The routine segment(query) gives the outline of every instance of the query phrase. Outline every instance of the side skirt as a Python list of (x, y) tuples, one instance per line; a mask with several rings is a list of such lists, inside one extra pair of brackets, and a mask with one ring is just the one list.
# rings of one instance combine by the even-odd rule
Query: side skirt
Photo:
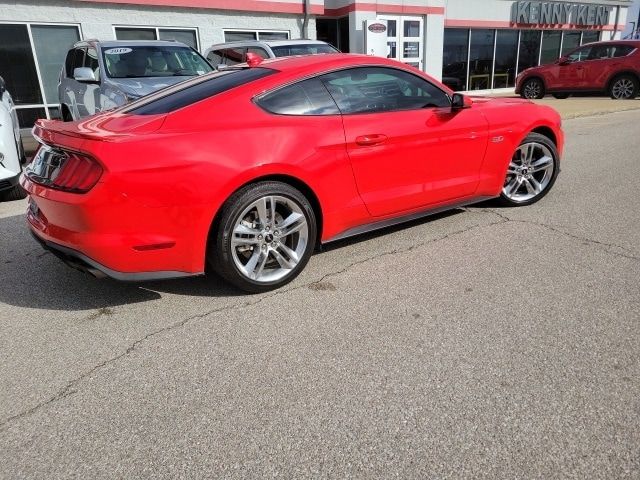
[(493, 198), (497, 196), (480, 196), (450, 203), (432, 208), (428, 208), (424, 210), (401, 216), (373, 222), (351, 228), (321, 243), (326, 244), (347, 238), (396, 225), (450, 210), (481, 202)]

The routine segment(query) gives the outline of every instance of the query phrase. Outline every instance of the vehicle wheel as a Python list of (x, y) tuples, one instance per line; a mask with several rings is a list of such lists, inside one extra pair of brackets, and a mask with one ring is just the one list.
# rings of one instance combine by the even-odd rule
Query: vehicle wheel
[(20, 185), (16, 185), (11, 188), (0, 193), (0, 201), (11, 201), (20, 200), (26, 198), (27, 193)]
[(612, 81), (609, 89), (609, 93), (612, 99), (632, 99), (636, 97), (638, 93), (638, 82), (636, 78), (630, 75), (622, 75), (617, 77)]
[(530, 133), (517, 148), (508, 167), (504, 184), (500, 198), (500, 202), (506, 206), (517, 206), (528, 205), (536, 202), (546, 195), (555, 182), (559, 169), (559, 156), (555, 145), (548, 137), (535, 133)]
[(543, 82), (539, 79), (533, 78), (526, 81), (525, 82), (522, 87), (521, 94), (522, 97), (528, 99), (542, 99), (545, 95), (545, 88)]
[(222, 277), (242, 290), (254, 293), (264, 292), (281, 287), (291, 281), (302, 271), (314, 249), (317, 232), (315, 214), (309, 201), (301, 192), (285, 183), (271, 181), (246, 186), (231, 196), (222, 209), (217, 231), (209, 246), (208, 258), (214, 270)]
[(557, 99), (565, 99), (569, 97), (571, 95), (567, 93), (553, 93), (552, 96)]

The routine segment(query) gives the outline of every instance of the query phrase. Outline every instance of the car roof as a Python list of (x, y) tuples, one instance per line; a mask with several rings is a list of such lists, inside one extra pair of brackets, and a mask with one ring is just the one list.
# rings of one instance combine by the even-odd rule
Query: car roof
[(638, 40), (606, 40), (604, 41), (600, 41), (588, 43), (583, 45), (583, 46), (588, 45), (592, 46), (595, 45), (607, 45), (611, 44), (618, 45), (627, 45), (632, 46), (638, 48), (640, 48), (640, 41)]
[(94, 39), (77, 42), (73, 47), (78, 47), (86, 45), (98, 46), (102, 48), (107, 48), (127, 46), (129, 47), (142, 46), (176, 46), (190, 48), (185, 44), (177, 41), (157, 40), (112, 40), (102, 41)]
[(296, 73), (300, 71), (318, 72), (351, 67), (368, 66), (387, 66), (399, 68), (412, 68), (395, 60), (382, 57), (361, 54), (339, 53), (329, 53), (320, 55), (304, 55), (264, 59), (258, 66), (266, 68), (271, 68), (281, 72), (287, 72)]
[(236, 46), (263, 46), (265, 45), (270, 47), (279, 46), (304, 45), (328, 45), (327, 43), (319, 40), (297, 39), (289, 39), (285, 40), (270, 40), (266, 41), (260, 40), (243, 40), (230, 42), (226, 42), (212, 45), (209, 49), (213, 49)]

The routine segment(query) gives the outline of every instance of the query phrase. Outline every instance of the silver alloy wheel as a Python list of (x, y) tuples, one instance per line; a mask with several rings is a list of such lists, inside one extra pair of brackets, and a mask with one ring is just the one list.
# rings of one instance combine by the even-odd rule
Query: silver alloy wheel
[(612, 96), (616, 99), (629, 99), (633, 94), (634, 88), (634, 84), (632, 80), (628, 78), (620, 78), (613, 84), (612, 89)]
[(540, 96), (541, 92), (541, 87), (540, 82), (535, 80), (530, 80), (532, 81), (527, 82), (524, 88), (524, 94), (525, 98), (530, 99), (536, 99)]
[(234, 225), (231, 241), (232, 256), (236, 267), (247, 278), (256, 282), (272, 282), (280, 280), (293, 271), (306, 251), (309, 233), (309, 227), (302, 209), (294, 200), (281, 196), (264, 196), (250, 204), (238, 217)]
[(504, 196), (514, 202), (525, 202), (536, 197), (545, 191), (553, 176), (555, 165), (553, 155), (546, 145), (536, 142), (529, 142), (521, 145), (517, 148), (508, 167), (507, 174), (502, 191)]

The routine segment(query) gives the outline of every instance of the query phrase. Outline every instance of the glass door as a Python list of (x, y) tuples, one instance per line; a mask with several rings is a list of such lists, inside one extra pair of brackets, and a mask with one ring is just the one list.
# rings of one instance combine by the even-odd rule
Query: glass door
[(424, 40), (423, 21), (422, 17), (400, 16), (378, 16), (378, 19), (387, 21), (387, 32), (388, 58), (392, 58), (415, 67), (423, 71), (423, 42)]

